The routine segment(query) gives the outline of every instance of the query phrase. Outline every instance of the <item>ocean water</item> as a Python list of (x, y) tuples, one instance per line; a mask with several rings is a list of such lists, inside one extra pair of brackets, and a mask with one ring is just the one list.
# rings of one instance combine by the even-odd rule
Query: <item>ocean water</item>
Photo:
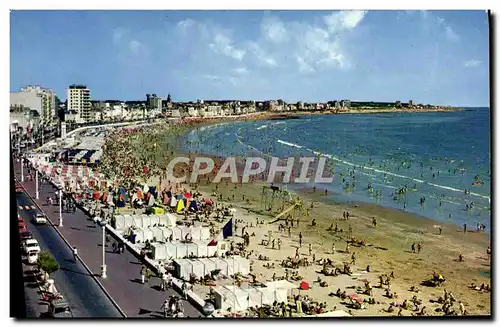
[[(318, 189), (328, 188), (331, 192), (328, 199), (337, 202), (369, 202), (414, 213), (440, 221), (461, 225), (466, 222), (470, 229), (475, 229), (478, 222), (486, 225), (488, 232), (490, 227), (490, 172), (491, 162), (490, 139), (490, 108), (469, 108), (460, 112), (372, 114), (355, 114), (303, 116), (299, 119), (225, 123), (202, 127), (189, 133), (182, 141), (183, 150), (222, 156), (265, 156), (269, 155), (285, 158), (293, 156), (323, 156), (327, 158), (327, 170), (334, 176), (333, 183), (316, 185)], [(287, 184), (288, 189), (314, 185), (294, 184)], [(474, 181), (483, 181), (480, 185), (473, 186)], [(397, 191), (407, 188), (402, 195)], [(420, 198), (425, 198), (425, 203), (421, 204)], [(465, 194), (464, 189), (470, 190), (470, 194)], [(466, 209), (472, 202), (472, 208)], [(370, 183), (372, 190), (367, 189)]]

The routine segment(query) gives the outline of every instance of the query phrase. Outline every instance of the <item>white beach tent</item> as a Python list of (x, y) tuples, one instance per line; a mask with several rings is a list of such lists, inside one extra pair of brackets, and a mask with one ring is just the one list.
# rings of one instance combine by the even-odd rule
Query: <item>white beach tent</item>
[(197, 247), (197, 256), (200, 257), (207, 257), (208, 255), (208, 247), (207, 245), (208, 241), (202, 241), (198, 240), (193, 242)]
[(218, 286), (213, 288), (215, 301), (215, 309), (220, 309), (224, 311), (228, 311), (228, 309), (233, 308), (234, 311), (243, 311), (247, 309), (249, 304), (248, 293), (244, 291), (239, 288), (230, 286)]
[(164, 241), (163, 236), (163, 231), (158, 227), (150, 227), (149, 229), (153, 231), (153, 236), (156, 240), (156, 242), (162, 242)]
[(168, 242), (170, 237), (172, 234), (172, 230), (170, 228), (164, 227), (160, 227), (158, 228), (162, 231), (163, 235), (163, 239), (167, 242)]
[(154, 260), (158, 260), (167, 259), (169, 258), (167, 251), (167, 246), (166, 248), (165, 244), (156, 243), (152, 245), (152, 255)]
[(158, 226), (160, 223), (160, 217), (157, 215), (149, 215), (150, 222), (150, 226), (156, 226), (154, 225)]
[(237, 269), (235, 266), (235, 271), (245, 276), (249, 274), (250, 272), (250, 265), (249, 260), (240, 256), (234, 256), (235, 263), (236, 261), (237, 263)]
[(192, 256), (191, 255), (198, 257), (198, 247), (196, 243), (185, 243), (187, 248), (187, 252), (188, 256)]
[(181, 231), (181, 238), (182, 240), (186, 240), (186, 238), (189, 234), (190, 235), (192, 236), (191, 232), (191, 228), (184, 226), (179, 226), (179, 228)]
[(206, 240), (211, 239), (210, 230), (210, 228), (206, 227), (202, 227), (201, 230), (201, 234), (200, 239), (202, 240)]
[(169, 258), (174, 258), (174, 259), (178, 258), (177, 255), (177, 245), (174, 243), (170, 243), (168, 242), (164, 244), (166, 248), (167, 256)]
[(294, 290), (299, 288), (299, 286), (286, 280), (276, 280), (278, 281), (273, 281), (265, 283), (265, 284), (267, 288), (278, 289), (284, 289), (290, 292)]
[(216, 266), (216, 264), (211, 260), (207, 258), (202, 258), (197, 260), (201, 261), (200, 262), (204, 264), (205, 275), (206, 274), (208, 274), (212, 272), (212, 271), (217, 269)]
[(134, 231), (134, 232), (136, 235), (135, 239), (135, 243), (143, 243), (147, 240), (152, 241), (154, 235), (153, 231), (147, 228), (143, 228), (139, 229)]
[(188, 261), (191, 266), (191, 273), (195, 275), (196, 278), (204, 277), (205, 273), (205, 271), (203, 263), (197, 260), (190, 259), (192, 260), (188, 260)]
[(193, 240), (206, 240), (210, 238), (210, 228), (204, 227), (191, 227), (191, 233)]
[(167, 251), (170, 257), (174, 258), (175, 259), (181, 259), (187, 257), (188, 253), (188, 247), (183, 243), (165, 243), (167, 247)]
[(210, 258), (216, 265), (217, 268), (215, 269), (219, 269), (221, 274), (225, 276), (229, 276), (228, 273), (228, 265), (226, 261), (220, 258)]
[(175, 227), (176, 225), (177, 218), (174, 214), (168, 213), (163, 215), (165, 218), (165, 226), (168, 227)]
[(132, 216), (130, 215), (124, 215), (124, 221), (125, 229), (127, 229), (133, 226), (134, 226), (134, 221)]
[(142, 215), (136, 215), (132, 216), (133, 225), (139, 228), (144, 228), (149, 227), (144, 225)]
[(229, 257), (225, 257), (227, 258), (223, 259), (227, 264), (227, 276), (234, 275), (237, 271), (238, 273), (238, 263), (233, 256)]
[(182, 230), (178, 227), (176, 226), (171, 228), (174, 242), (176, 239), (177, 241), (181, 240), (182, 234)]
[(217, 252), (218, 248), (218, 246), (217, 245), (213, 246), (208, 246), (207, 244), (207, 257), (214, 257)]
[(189, 261), (190, 260), (184, 259), (176, 259), (174, 260), (173, 260), (175, 271), (175, 276), (182, 279), (187, 280), (189, 279), (189, 276), (192, 271), (192, 266)]

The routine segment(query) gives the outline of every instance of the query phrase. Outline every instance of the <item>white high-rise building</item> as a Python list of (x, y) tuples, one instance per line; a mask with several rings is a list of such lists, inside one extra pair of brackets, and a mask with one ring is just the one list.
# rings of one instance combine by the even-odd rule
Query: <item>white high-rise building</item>
[(25, 107), (38, 112), (41, 118), (41, 122), (45, 125), (50, 125), (53, 123), (56, 116), (56, 94), (50, 89), (43, 88), (39, 86), (28, 86), (19, 90), (18, 92), (10, 92), (10, 98), (11, 106), (20, 107)]
[(67, 101), (67, 110), (76, 113), (76, 123), (83, 123), (91, 121), (93, 117), (91, 115), (91, 103), (90, 90), (84, 85), (74, 85), (69, 86), (68, 90)]

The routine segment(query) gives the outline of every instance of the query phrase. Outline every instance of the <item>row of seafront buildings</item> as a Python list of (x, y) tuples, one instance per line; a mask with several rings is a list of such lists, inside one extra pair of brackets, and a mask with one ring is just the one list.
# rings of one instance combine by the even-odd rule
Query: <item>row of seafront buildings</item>
[(407, 104), (400, 101), (392, 102), (367, 102), (343, 100), (313, 103), (307, 103), (300, 101), (296, 103), (287, 103), (282, 100), (256, 101), (226, 100), (198, 100), (194, 102), (174, 102), (169, 94), (165, 100), (155, 94), (147, 94), (145, 100), (135, 101), (105, 100), (92, 100), (90, 89), (84, 85), (73, 84), (67, 88), (67, 100), (63, 103), (52, 90), (38, 86), (28, 86), (10, 94), (10, 113), (11, 129), (33, 129), (33, 126), (55, 126), (61, 121), (78, 124), (94, 122), (119, 121), (137, 119), (152, 118), (160, 116), (173, 117), (209, 117), (243, 115), (251, 113), (269, 111), (274, 112), (319, 111), (329, 110), (335, 112), (356, 108), (431, 108), (436, 106), (415, 104), (410, 100)]

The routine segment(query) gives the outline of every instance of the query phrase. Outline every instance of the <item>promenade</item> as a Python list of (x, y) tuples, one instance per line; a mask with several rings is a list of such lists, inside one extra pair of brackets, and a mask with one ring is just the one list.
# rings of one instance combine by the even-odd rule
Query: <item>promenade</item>
[[(122, 254), (112, 253), (111, 244), (114, 240), (109, 234), (110, 242), (105, 246), (110, 248), (106, 252), (107, 278), (103, 279), (98, 277), (103, 286), (128, 317), (162, 317), (164, 313), (159, 309), (167, 297), (180, 294), (172, 290), (160, 291), (158, 287), (161, 279), (152, 277), (145, 285), (140, 283), (140, 277), (141, 261), (128, 251)], [(100, 276), (102, 260), (102, 229), (95, 226), (86, 214), (77, 208), (76, 213), (69, 213), (63, 212), (63, 227), (56, 227), (70, 244), (77, 247), (79, 255), (89, 268), (96, 276)], [(54, 225), (58, 225), (59, 219), (59, 206), (46, 206), (45, 199), (50, 196), (54, 198), (54, 189), (52, 185), (43, 183), (39, 179), (39, 200), (35, 200), (35, 180), (29, 181), (24, 180), (23, 186), (35, 201), (43, 210)], [(202, 317), (203, 315), (186, 300), (184, 306), (184, 313), (186, 317)], [(14, 172), (17, 179), (21, 180), (20, 163), (14, 162)]]

